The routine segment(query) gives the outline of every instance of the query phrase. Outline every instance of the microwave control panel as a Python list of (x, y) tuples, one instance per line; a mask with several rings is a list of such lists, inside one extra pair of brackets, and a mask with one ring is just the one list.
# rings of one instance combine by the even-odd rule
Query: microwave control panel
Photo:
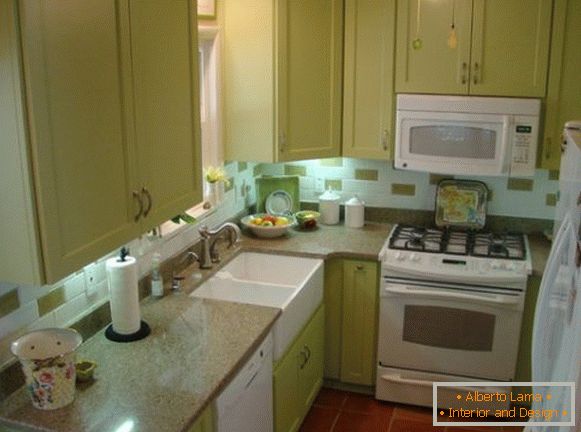
[(538, 130), (536, 126), (533, 122), (519, 121), (517, 119), (512, 126), (512, 132), (510, 174), (512, 176), (533, 176), (535, 172), (537, 139)]

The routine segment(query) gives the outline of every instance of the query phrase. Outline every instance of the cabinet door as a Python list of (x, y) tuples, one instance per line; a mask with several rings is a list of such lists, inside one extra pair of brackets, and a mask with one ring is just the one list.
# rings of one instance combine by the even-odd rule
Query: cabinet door
[(545, 96), (551, 26), (552, 0), (474, 0), (470, 93), (480, 95), (527, 97), (541, 97)]
[(378, 266), (376, 262), (344, 260), (344, 269), (343, 314), (342, 332), (343, 336), (341, 366), (341, 381), (354, 384), (373, 385), (374, 381), (376, 344), (378, 292)]
[(581, 93), (581, 81), (578, 74), (581, 69), (581, 56), (577, 53), (581, 52), (581, 27), (579, 23), (581, 19), (581, 2), (570, 0), (556, 0), (553, 16), (553, 31), (551, 43), (551, 53), (545, 115), (545, 129), (543, 146), (541, 152), (541, 164), (543, 168), (560, 169), (561, 143), (561, 135), (565, 122), (570, 120), (581, 119), (581, 104), (578, 97)]
[(341, 352), (341, 339), (343, 291), (343, 263), (342, 259), (332, 259), (325, 262), (325, 278), (324, 293), (325, 315), (325, 333), (324, 337), (325, 345), (325, 356), (324, 377), (338, 380), (340, 376)]
[(46, 281), (54, 282), (107, 253), (122, 243), (138, 235), (140, 229), (133, 219), (137, 208), (130, 195), (136, 181), (131, 158), (132, 128), (126, 118), (125, 103), (132, 98), (125, 92), (124, 81), (128, 76), (129, 52), (123, 44), (126, 38), (118, 22), (118, 2), (113, 0), (39, 0), (20, 2), (20, 12), (24, 68), (37, 205)]
[(202, 177), (201, 169), (197, 31), (196, 2), (191, 0), (132, 0), (129, 4), (136, 140), (146, 216), (144, 217), (145, 229), (160, 223), (191, 206), (202, 201), (201, 185)]
[[(470, 55), (472, 0), (445, 0), (439, 1), (397, 0), (396, 84), (396, 93), (431, 93), (466, 94), (468, 90)], [(451, 48), (448, 43), (453, 21), (457, 38), (457, 47)]]
[(346, 2), (345, 15), (344, 103), (343, 108), (343, 156), (360, 158), (389, 159), (393, 133), (393, 112), (395, 29), (395, 0), (353, 0)]
[(213, 406), (210, 406), (205, 409), (201, 415), (191, 428), (187, 432), (214, 432), (215, 429), (214, 424), (214, 413)]
[(342, 87), (343, 9), (343, 0), (278, 0), (277, 25), (278, 43), (277, 47), (278, 75), (277, 91), (278, 123), (277, 147), (279, 160), (293, 160), (331, 157), (340, 155)]
[(301, 339), (301, 348), (299, 368), (300, 400), (302, 404), (301, 410), (301, 418), (305, 417), (318, 394), (323, 382), (324, 356), (325, 310), (323, 305), (316, 313), (310, 322)]
[(295, 342), (283, 358), (276, 366), (273, 377), (274, 417), (274, 428), (275, 432), (293, 432), (299, 430), (301, 419), (300, 412), (302, 407), (302, 403), (299, 399), (299, 365), (302, 360), (300, 343)]

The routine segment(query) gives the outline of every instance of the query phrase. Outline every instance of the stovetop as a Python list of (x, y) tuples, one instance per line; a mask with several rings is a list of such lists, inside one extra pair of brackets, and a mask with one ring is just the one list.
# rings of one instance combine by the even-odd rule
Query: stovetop
[(526, 236), (522, 233), (513, 232), (499, 233), (480, 231), (462, 231), (458, 230), (397, 225), (393, 229), (381, 252), (382, 270), (383, 277), (394, 279), (421, 281), (446, 281), (462, 284), (470, 284), (525, 289), (528, 275), (533, 271)]
[(516, 232), (497, 233), (482, 231), (463, 231), (447, 229), (419, 227), (404, 225), (397, 225), (389, 237), (388, 249), (403, 250), (418, 252), (438, 253), (499, 259), (525, 260), (527, 256), (524, 234)]

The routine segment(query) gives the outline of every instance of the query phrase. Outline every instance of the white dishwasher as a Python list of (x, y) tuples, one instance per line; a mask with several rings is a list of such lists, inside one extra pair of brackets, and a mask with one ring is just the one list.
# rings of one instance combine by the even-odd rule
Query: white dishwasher
[(217, 432), (273, 432), (273, 384), (272, 380), (273, 366), (273, 345), (272, 336), (270, 333), (265, 340), (248, 361), (234, 379), (216, 400)]

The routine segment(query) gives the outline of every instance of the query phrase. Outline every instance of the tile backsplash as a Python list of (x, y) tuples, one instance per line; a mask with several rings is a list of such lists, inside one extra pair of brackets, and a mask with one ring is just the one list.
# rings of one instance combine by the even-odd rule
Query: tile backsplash
[(434, 208), (436, 186), (440, 180), (447, 178), (478, 180), (484, 182), (491, 192), (488, 204), (488, 213), (492, 215), (553, 220), (556, 193), (558, 189), (558, 176), (555, 172), (546, 170), (536, 170), (534, 177), (523, 179), (496, 177), (449, 176), (409, 171), (395, 170), (391, 162), (348, 158), (332, 158), (328, 159), (270, 164), (261, 164), (255, 167), (255, 174), (274, 175), (291, 174), (300, 176), (301, 192), (301, 201), (315, 202), (324, 189), (329, 186), (341, 193), (343, 200), (348, 199), (355, 193), (371, 207), (430, 210)]
[[(53, 285), (37, 286), (29, 286), (0, 282), (0, 369), (14, 359), (10, 351), (10, 343), (24, 332), (36, 329), (51, 327), (62, 327), (70, 325), (107, 302), (109, 297), (106, 275), (105, 260), (117, 252), (113, 252)], [(255, 163), (233, 162), (225, 166), (226, 173), (231, 180), (231, 187), (225, 193), (224, 199), (214, 212), (203, 219), (203, 223), (211, 227), (219, 224), (224, 220), (241, 211), (255, 202), (254, 173)], [(164, 260), (176, 254), (197, 241), (199, 237), (196, 225), (190, 225), (161, 238), (145, 235), (132, 241), (128, 245), (132, 255), (138, 258), (139, 270), (139, 278), (150, 272), (153, 253), (160, 252)], [(90, 277), (94, 279), (89, 284), (86, 279)]]

